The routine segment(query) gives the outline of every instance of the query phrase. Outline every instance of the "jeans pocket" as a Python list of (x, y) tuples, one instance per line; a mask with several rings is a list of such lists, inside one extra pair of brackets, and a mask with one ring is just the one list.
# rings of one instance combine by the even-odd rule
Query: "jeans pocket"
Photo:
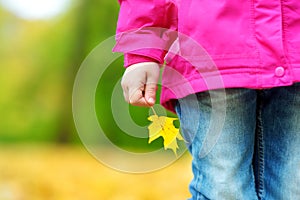
[(184, 121), (186, 121), (187, 120), (185, 116), (182, 113), (182, 109), (180, 103), (181, 105), (180, 101), (182, 100), (177, 100), (175, 104), (175, 110), (179, 119), (180, 123), (180, 131), (185, 141), (187, 146), (191, 146), (189, 145), (191, 144), (193, 139), (192, 138), (190, 134), (189, 135), (189, 131), (186, 130)]
[(197, 95), (193, 94), (195, 95), (190, 95), (181, 99), (177, 100), (176, 104), (175, 105), (175, 110), (178, 116), (180, 123), (180, 130), (182, 135), (185, 140), (187, 148), (191, 151), (192, 146), (197, 146), (197, 148), (201, 148), (201, 143), (198, 142), (203, 138), (199, 133), (200, 123), (203, 120), (200, 120), (200, 110)]

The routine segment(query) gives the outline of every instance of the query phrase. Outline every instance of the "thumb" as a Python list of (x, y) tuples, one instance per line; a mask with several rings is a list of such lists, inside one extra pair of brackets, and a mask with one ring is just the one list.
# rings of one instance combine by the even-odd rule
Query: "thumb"
[(145, 92), (145, 99), (150, 106), (153, 106), (155, 104), (156, 94), (157, 87), (156, 83), (148, 83), (147, 85), (146, 83)]
[(157, 70), (151, 70), (150, 74), (149, 72), (148, 74), (146, 83), (145, 88), (145, 99), (150, 106), (153, 106), (155, 103), (157, 87), (157, 84), (159, 76), (159, 68), (155, 69)]
[(154, 65), (153, 64), (147, 73), (147, 78), (144, 91), (146, 91), (145, 92), (144, 96), (146, 101), (149, 105), (149, 106), (153, 106), (155, 103), (156, 96), (157, 86), (158, 81), (160, 72), (159, 65), (157, 64)]

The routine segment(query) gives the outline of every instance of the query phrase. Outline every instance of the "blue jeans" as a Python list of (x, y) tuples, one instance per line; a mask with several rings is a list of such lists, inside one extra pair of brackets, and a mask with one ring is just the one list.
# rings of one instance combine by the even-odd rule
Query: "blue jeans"
[[(255, 200), (259, 199), (274, 200), (293, 200), (300, 199), (300, 83), (291, 86), (260, 90), (254, 90), (242, 88), (209, 91), (188, 96), (179, 100), (176, 106), (176, 111), (179, 117), (181, 125), (181, 130), (187, 142), (188, 148), (193, 157), (192, 166), (194, 177), (190, 185), (190, 189), (193, 200), (211, 199), (218, 200)], [(209, 146), (203, 144), (210, 140), (215, 142), (208, 142)], [(206, 155), (202, 154), (205, 147)]]

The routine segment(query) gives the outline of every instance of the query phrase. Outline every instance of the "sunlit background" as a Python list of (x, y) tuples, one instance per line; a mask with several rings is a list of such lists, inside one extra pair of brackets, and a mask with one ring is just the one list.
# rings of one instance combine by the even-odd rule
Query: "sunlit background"
[(17, 16), (24, 19), (31, 20), (35, 20), (50, 19), (65, 12), (69, 8), (71, 1), (69, 0), (25, 0), (27, 1), (21, 0), (1, 0), (1, 3), (4, 8), (10, 11)]
[[(169, 199), (174, 200), (185, 199), (189, 196), (187, 187), (191, 177), (189, 166), (190, 158), (185, 156), (171, 166), (157, 172), (147, 174), (135, 175), (121, 173), (104, 166), (92, 157), (83, 146), (76, 132), (72, 116), (72, 89), (75, 75), (83, 60), (94, 47), (107, 38), (114, 35), (119, 6), (116, 0), (0, 0), (0, 114), (0, 200), (100, 200), (152, 200)], [(103, 126), (108, 130), (108, 134), (115, 144), (126, 149), (150, 150), (161, 146), (161, 139), (148, 146), (147, 139), (137, 140), (126, 135), (117, 127), (113, 120), (110, 109), (110, 99), (113, 86), (119, 79), (123, 71), (122, 58), (112, 64), (103, 79), (107, 86), (97, 89), (97, 114)], [(136, 117), (138, 124), (147, 125), (148, 109), (130, 107), (131, 115)]]

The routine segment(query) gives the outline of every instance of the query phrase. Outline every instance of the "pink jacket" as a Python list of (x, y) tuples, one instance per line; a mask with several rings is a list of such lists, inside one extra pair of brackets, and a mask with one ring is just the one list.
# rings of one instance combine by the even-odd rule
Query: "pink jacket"
[[(164, 71), (162, 85), (161, 103), (168, 109), (173, 110), (173, 100), (198, 92), (225, 87), (229, 88), (240, 87), (258, 89), (290, 85), (296, 82), (300, 82), (300, 0), (260, 0), (254, 1), (220, 0), (119, 0), (121, 6), (118, 21), (115, 51), (123, 52), (125, 56), (125, 66), (144, 61), (155, 61), (160, 63), (167, 62), (167, 66)], [(170, 50), (174, 53), (166, 53)], [(176, 39), (175, 45), (171, 46)]]

